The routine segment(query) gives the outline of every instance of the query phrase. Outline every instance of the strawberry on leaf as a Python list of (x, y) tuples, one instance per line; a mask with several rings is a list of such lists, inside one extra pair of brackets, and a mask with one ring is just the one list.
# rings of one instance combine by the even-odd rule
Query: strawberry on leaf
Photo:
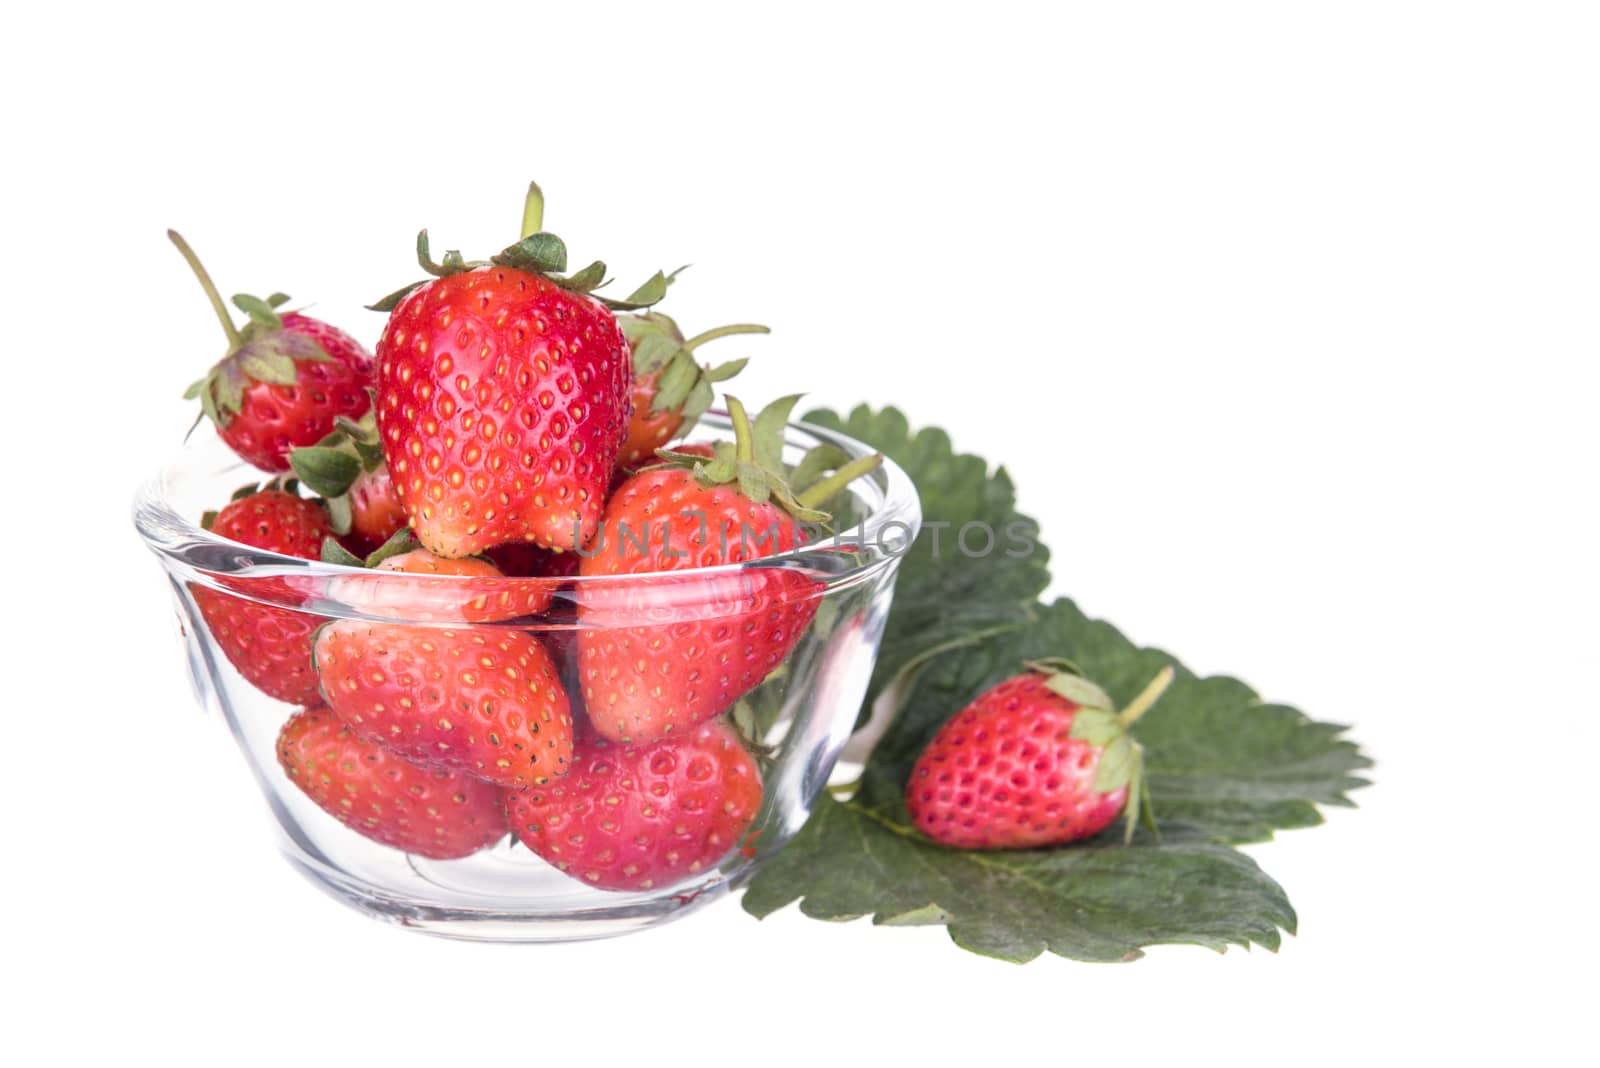
[[(950, 567), (948, 529), (939, 553), (921, 539), (905, 564), (917, 564), (918, 583), (908, 586), (903, 570), (878, 676), (906, 688), (896, 715), (871, 751), (859, 781), (842, 800), (823, 793), (798, 836), (757, 871), (743, 899), (745, 910), (762, 917), (798, 899), (805, 915), (836, 920), (868, 915), (885, 924), (943, 924), (958, 945), (977, 953), (1020, 962), (1048, 952), (1083, 960), (1129, 960), (1153, 944), (1260, 945), (1274, 950), (1297, 920), (1282, 889), (1233, 844), (1267, 840), (1277, 830), (1320, 823), (1319, 805), (1346, 805), (1370, 762), (1336, 725), (1313, 721), (1293, 708), (1266, 703), (1234, 678), (1197, 678), (1163, 652), (1137, 647), (1111, 625), (1085, 617), (1070, 601), (1032, 603), (1046, 575), (1040, 559), (1025, 568), (984, 557)], [(904, 787), (930, 741), (973, 699), (1015, 675), (1017, 663), (1065, 656), (1111, 698), (1129, 702), (1167, 668), (1175, 673), (1170, 687), (1137, 723), (1143, 782), (1160, 821), (1160, 836), (1138, 829), (1127, 846), (1120, 827), (1066, 846), (1000, 851), (951, 848), (926, 838), (908, 812)], [(849, 433), (892, 454), (920, 487), (926, 523), (963, 523), (984, 515), (1013, 522), (1011, 483), (977, 458), (957, 456), (942, 433), (911, 433), (899, 412), (859, 409), (848, 419)], [(940, 622), (934, 604), (982, 626), (982, 631), (955, 631)], [(1112, 725), (1090, 719), (1099, 743), (1115, 743)], [(810, 418), (827, 427), (845, 422), (826, 413)], [(973, 570), (990, 577), (989, 584), (971, 582)]]

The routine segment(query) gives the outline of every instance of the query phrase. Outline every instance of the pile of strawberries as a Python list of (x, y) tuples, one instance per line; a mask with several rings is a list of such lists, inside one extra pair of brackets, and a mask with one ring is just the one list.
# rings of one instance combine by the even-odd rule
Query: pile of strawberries
[[(389, 316), (373, 357), (343, 331), (285, 308), (286, 296), (232, 298), (248, 321), (240, 328), (183, 238), (170, 234), (199, 278), (228, 334), (228, 353), (188, 391), (239, 457), (270, 475), (202, 519), (213, 533), (262, 550), (350, 566), (339, 596), (369, 618), (326, 618), (197, 584), (191, 592), (214, 640), (243, 678), (267, 695), (301, 708), (284, 723), (276, 746), (283, 773), (325, 811), (359, 834), (396, 849), (437, 859), (463, 858), (512, 834), (540, 857), (591, 886), (624, 891), (664, 887), (712, 869), (742, 842), (763, 800), (761, 764), (725, 714), (783, 663), (816, 614), (821, 585), (798, 570), (774, 568), (575, 585), (573, 576), (640, 576), (740, 562), (801, 547), (820, 505), (880, 461), (827, 457), (789, 469), (782, 461), (782, 431), (793, 397), (751, 418), (736, 398), (726, 397), (735, 441), (665, 450), (711, 406), (713, 384), (738, 372), (744, 361), (705, 368), (695, 354), (707, 340), (766, 328), (739, 324), (687, 338), (670, 318), (652, 310), (674, 279), (660, 272), (623, 301), (603, 297), (604, 263), (567, 273), (565, 243), (542, 229), (542, 196), (531, 188), (520, 241), (483, 263), (450, 252), (434, 263), (424, 231), (417, 256), (428, 277), (373, 306)], [(548, 626), (555, 596), (573, 617), (565, 630)], [(802, 470), (819, 476), (812, 486), (792, 490), (788, 480)]]

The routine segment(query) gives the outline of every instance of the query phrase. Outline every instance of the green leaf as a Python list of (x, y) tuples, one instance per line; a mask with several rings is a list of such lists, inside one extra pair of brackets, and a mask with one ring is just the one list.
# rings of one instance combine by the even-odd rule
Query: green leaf
[(360, 568), (365, 566), (362, 559), (349, 552), (333, 538), (329, 536), (324, 538), (321, 549), (321, 562), (337, 565)]
[(740, 358), (710, 367), (704, 370), (704, 378), (710, 382), (715, 383), (725, 381), (732, 378), (741, 372), (748, 365), (748, 358)]
[(266, 298), (266, 302), (271, 309), (276, 309), (288, 303), (290, 298), (287, 294), (280, 292), (274, 292)]
[(1221, 951), (1229, 945), (1279, 947), (1282, 931), (1294, 932), (1297, 918), (1281, 887), (1247, 857), (1227, 847), (1198, 842), (1177, 842), (1128, 848), (1112, 845), (1009, 852), (958, 851), (937, 846), (824, 793), (798, 836), (760, 869), (743, 897), (744, 908), (760, 918), (802, 896), (800, 911), (816, 919), (845, 920), (868, 915), (885, 925), (945, 924), (956, 944), (975, 953), (1015, 962), (1027, 962), (1045, 951), (1084, 961), (1119, 961), (1140, 957), (1145, 946), (1188, 942)]
[(646, 316), (624, 314), (616, 317), (619, 326), (630, 344), (636, 344), (644, 338), (663, 335), (664, 330), (661, 324)]
[[(904, 469), (918, 488), (924, 518), (922, 532), (902, 558), (893, 611), (887, 624), (866, 705), (867, 709), (892, 681), (909, 674), (937, 651), (966, 644), (996, 630), (1021, 625), (1032, 618), (1033, 602), (1049, 583), (1048, 552), (1039, 542), (1037, 523), (1016, 511), (1013, 486), (1003, 469), (991, 474), (986, 460), (955, 452), (947, 435), (936, 428), (914, 432), (897, 408), (875, 411), (862, 405), (843, 418), (830, 411), (815, 411), (803, 417), (805, 422), (842, 432), (877, 449)], [(962, 553), (957, 536), (971, 523), (995, 532), (994, 551), (971, 558)], [(982, 548), (975, 538), (969, 537), (969, 548)]]
[(749, 499), (761, 504), (770, 498), (771, 487), (765, 472), (754, 463), (738, 463), (737, 468), (737, 477), (741, 492)]
[(219, 407), (228, 412), (238, 412), (242, 405), (244, 385), (239, 369), (231, 363), (225, 363), (213, 380), (216, 400)]
[(615, 311), (634, 311), (648, 308), (665, 297), (672, 278), (659, 271), (649, 279), (625, 299), (618, 300), (596, 294), (597, 298), (609, 308)]
[(780, 474), (784, 471), (782, 452), (787, 426), (792, 410), (801, 398), (802, 394), (791, 394), (772, 401), (755, 416), (752, 426), (752, 445), (756, 462), (766, 470)]
[(557, 280), (561, 287), (569, 290), (586, 293), (600, 286), (605, 280), (606, 264), (602, 261), (595, 261), (586, 267), (566, 278)]
[[(1319, 805), (1345, 805), (1370, 762), (1336, 725), (1313, 721), (1291, 707), (1266, 703), (1235, 678), (1198, 678), (1161, 651), (1137, 646), (1109, 624), (1086, 617), (1072, 602), (1031, 603), (1048, 580), (1043, 553), (968, 555), (951, 543), (961, 524), (980, 522), (1038, 539), (1032, 521), (1016, 513), (1010, 481), (975, 457), (957, 455), (940, 431), (912, 432), (899, 412), (858, 409), (846, 420), (827, 412), (807, 417), (881, 449), (912, 474), (929, 520), (951, 524), (936, 554), (925, 531), (904, 561), (872, 693), (897, 680), (900, 708), (873, 750), (849, 801), (822, 796), (798, 837), (757, 871), (744, 896), (745, 909), (760, 917), (798, 899), (805, 915), (836, 920), (868, 915), (883, 924), (945, 924), (958, 946), (1016, 962), (1046, 951), (1083, 960), (1127, 960), (1154, 943), (1279, 946), (1280, 931), (1294, 931), (1295, 917), (1281, 888), (1232, 845), (1269, 839), (1276, 830), (1320, 823)], [(1032, 663), (1065, 667), (1068, 661), (1105, 693), (1085, 688), (1072, 734), (1107, 747), (1100, 773), (1129, 786), (1128, 824), (1081, 843), (1028, 851), (961, 851), (938, 846), (913, 828), (902, 789), (930, 737), (974, 697)], [(1172, 684), (1126, 735), (1109, 707), (1124, 707), (1167, 667), (1176, 667)], [(1153, 805), (1160, 835), (1148, 828)]]
[(563, 241), (554, 234), (539, 232), (526, 237), (490, 259), (496, 264), (537, 273), (555, 273), (565, 271), (567, 266), (567, 251)]
[(792, 471), (788, 480), (791, 486), (798, 490), (803, 491), (823, 476), (826, 472), (834, 470), (850, 461), (850, 456), (841, 448), (831, 443), (823, 443), (810, 449)]
[(267, 349), (246, 348), (238, 355), (238, 366), (243, 372), (256, 381), (278, 385), (294, 385), (298, 379), (293, 358), (285, 354)]
[(270, 302), (248, 294), (235, 294), (231, 299), (233, 304), (254, 322), (271, 329), (281, 328), (282, 320)]
[(1133, 772), (1136, 762), (1136, 750), (1132, 741), (1126, 734), (1120, 734), (1103, 750), (1094, 781), (1094, 790), (1101, 792), (1111, 791), (1127, 784)]
[(702, 415), (714, 404), (714, 394), (710, 382), (701, 377), (695, 383), (680, 409), (682, 420), (677, 431), (677, 436), (682, 437), (688, 434)]
[(681, 351), (681, 343), (676, 339), (663, 332), (646, 333), (631, 341), (634, 373), (636, 377), (641, 377), (659, 369)]
[(642, 307), (646, 307), (657, 303), (665, 297), (669, 283), (668, 279), (662, 272), (658, 271), (624, 300), (627, 304)]
[(353, 509), (351, 501), (348, 495), (337, 495), (325, 498), (324, 502), (329, 518), (329, 527), (335, 534), (342, 535), (350, 533), (353, 525)]
[(1109, 697), (1102, 688), (1080, 674), (1062, 672), (1051, 675), (1046, 684), (1049, 689), (1086, 709), (1097, 709), (1109, 712), (1114, 708)]
[(297, 476), (314, 492), (320, 496), (331, 498), (342, 496), (361, 473), (361, 462), (355, 455), (343, 449), (318, 446), (308, 446), (291, 450), (290, 463)]
[(391, 557), (411, 551), (420, 545), (409, 526), (404, 526), (366, 557), (364, 567), (373, 568)]
[(686, 400), (700, 374), (700, 369), (691, 356), (681, 351), (668, 363), (659, 380), (657, 394), (652, 404), (652, 410), (663, 411), (678, 409)]
[(1070, 738), (1084, 741), (1097, 747), (1104, 747), (1123, 735), (1123, 728), (1113, 713), (1103, 708), (1084, 706), (1075, 714), (1069, 733)]
[(369, 310), (381, 312), (391, 312), (411, 293), (426, 283), (424, 280), (401, 287), (372, 304), (364, 306)]
[(698, 462), (695, 470), (703, 476), (704, 481), (713, 484), (721, 484), (731, 482), (738, 476), (740, 465), (736, 461), (719, 456), (716, 460)]

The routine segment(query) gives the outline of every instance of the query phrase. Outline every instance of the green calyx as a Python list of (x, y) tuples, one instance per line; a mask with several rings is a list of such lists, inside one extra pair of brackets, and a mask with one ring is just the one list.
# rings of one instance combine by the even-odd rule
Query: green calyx
[(695, 351), (705, 343), (725, 336), (771, 333), (768, 327), (756, 324), (733, 324), (715, 328), (686, 339), (674, 320), (659, 312), (651, 311), (640, 315), (619, 315), (618, 321), (630, 345), (635, 380), (659, 373), (657, 391), (651, 403), (652, 414), (678, 410), (684, 419), (677, 433), (686, 434), (714, 402), (714, 384), (730, 379), (743, 370), (748, 360), (743, 358), (716, 365), (700, 365), (695, 358)]
[[(725, 398), (735, 434), (734, 442), (716, 442), (714, 458), (662, 449), (656, 453), (664, 462), (691, 469), (702, 486), (736, 485), (741, 493), (756, 503), (772, 502), (801, 522), (824, 522), (832, 517), (820, 508), (853, 481), (878, 468), (884, 460), (880, 453), (852, 460), (835, 446), (819, 446), (790, 472), (782, 460), (784, 431), (800, 393), (777, 399), (757, 414), (753, 421), (738, 398), (727, 394)], [(790, 487), (794, 483), (805, 487), (797, 492)], [(802, 482), (797, 476), (803, 474), (812, 481)]]
[[(614, 311), (630, 311), (646, 309), (663, 299), (673, 279), (683, 268), (668, 274), (659, 271), (625, 298), (619, 300), (594, 292), (609, 283), (605, 262), (598, 260), (575, 272), (567, 275), (568, 257), (566, 245), (559, 237), (542, 229), (544, 198), (537, 184), (531, 182), (525, 201), (520, 240), (487, 260), (469, 261), (457, 250), (447, 251), (441, 261), (433, 262), (427, 230), (419, 231), (416, 244), (418, 265), (433, 278), (442, 278), (490, 265), (502, 266), (542, 275), (563, 289), (592, 296)], [(410, 293), (429, 281), (425, 279), (405, 286), (367, 307), (373, 311), (390, 312)]]
[(1152, 832), (1157, 834), (1143, 771), (1143, 750), (1127, 731), (1157, 701), (1175, 679), (1173, 666), (1164, 667), (1119, 713), (1105, 691), (1084, 677), (1075, 664), (1060, 657), (1025, 663), (1028, 669), (1044, 676), (1048, 689), (1078, 706), (1068, 735), (1101, 750), (1093, 787), (1100, 794), (1127, 787), (1124, 817), (1124, 843), (1130, 842), (1141, 817)]
[(415, 550), (421, 546), (407, 525), (401, 528), (384, 543), (363, 559), (348, 551), (332, 536), (325, 537), (321, 549), (321, 560), (325, 563), (357, 568), (372, 569), (391, 557)]
[(374, 471), (384, 463), (379, 433), (376, 425), (375, 404), (357, 421), (344, 416), (336, 417), (334, 430), (314, 445), (291, 449), (289, 460), (293, 473), (313, 492), (324, 498), (329, 514), (330, 527), (338, 534), (347, 534), (351, 528), (352, 514), (348, 493), (354, 483), (362, 474)]
[(242, 329), (236, 325), (213, 280), (187, 242), (173, 229), (167, 235), (195, 274), (228, 338), (228, 350), (221, 360), (185, 390), (184, 399), (199, 399), (204, 416), (224, 428), (241, 409), (244, 391), (256, 382), (291, 386), (297, 381), (296, 360), (332, 360), (309, 336), (283, 331), (283, 320), (278, 310), (290, 300), (281, 291), (265, 298), (239, 293), (230, 298), (232, 305), (248, 317)]

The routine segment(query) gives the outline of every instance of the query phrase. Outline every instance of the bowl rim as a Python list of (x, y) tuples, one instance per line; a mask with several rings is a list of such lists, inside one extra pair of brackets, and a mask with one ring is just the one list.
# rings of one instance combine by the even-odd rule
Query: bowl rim
[[(631, 574), (558, 576), (506, 576), (493, 580), (498, 585), (595, 590), (611, 583), (635, 584), (658, 577), (667, 582), (777, 568), (804, 569), (829, 590), (860, 581), (897, 562), (909, 551), (920, 531), (921, 509), (917, 487), (905, 470), (885, 454), (881, 466), (852, 485), (868, 479), (877, 487), (878, 503), (853, 526), (822, 542), (814, 542), (791, 551), (736, 563)], [(336, 579), (359, 575), (371, 580), (431, 583), (483, 583), (482, 577), (374, 570), (280, 554), (224, 538), (175, 509), (166, 488), (197, 448), (192, 435), (167, 464), (142, 482), (133, 501), (133, 522), (146, 546), (158, 556), (200, 576), (268, 577), (289, 574)], [(844, 433), (796, 419), (785, 424), (785, 445), (808, 448), (825, 442), (839, 446), (852, 460), (880, 451)], [(714, 409), (702, 416), (693, 433), (731, 429), (731, 421), (724, 409)], [(239, 470), (265, 481), (270, 476), (240, 460)], [(862, 551), (843, 553), (835, 546), (855, 547)], [(825, 552), (827, 567), (817, 568)]]

